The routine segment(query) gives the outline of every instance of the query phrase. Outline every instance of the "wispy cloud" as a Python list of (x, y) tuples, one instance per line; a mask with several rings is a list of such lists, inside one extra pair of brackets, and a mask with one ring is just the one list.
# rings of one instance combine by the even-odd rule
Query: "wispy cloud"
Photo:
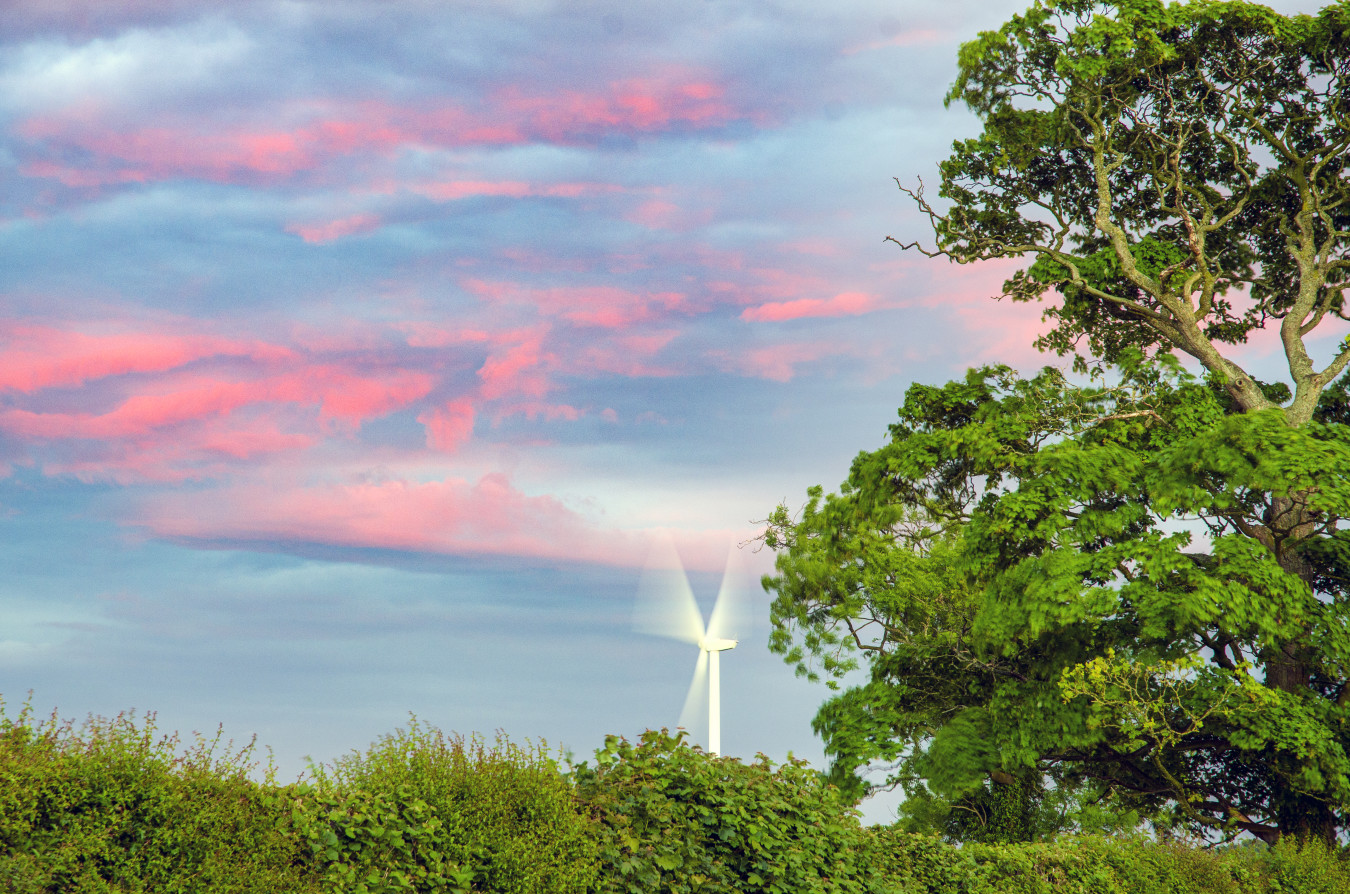
[(496, 472), (472, 481), (452, 478), (428, 481), (391, 480), (367, 483), (275, 486), (243, 485), (211, 491), (161, 495), (145, 501), (133, 518), (135, 524), (160, 537), (207, 543), (309, 544), (463, 555), (514, 555), (538, 559), (634, 565), (645, 555), (644, 537), (601, 528), (549, 495), (531, 496), (514, 487), (506, 476)]
[(305, 242), (313, 244), (325, 244), (352, 235), (369, 232), (380, 226), (381, 220), (376, 214), (360, 213), (320, 223), (287, 225), (286, 230), (300, 236)]
[(776, 322), (813, 317), (832, 317), (860, 315), (879, 308), (879, 303), (875, 295), (859, 292), (845, 292), (828, 299), (806, 298), (782, 302), (772, 302), (745, 309), (741, 315), (742, 319), (754, 321)]

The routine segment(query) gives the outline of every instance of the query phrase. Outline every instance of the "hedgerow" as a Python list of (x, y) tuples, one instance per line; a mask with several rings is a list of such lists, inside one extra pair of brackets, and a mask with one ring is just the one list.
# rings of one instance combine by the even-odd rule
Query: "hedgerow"
[(424, 726), (414, 716), (407, 727), (381, 739), (365, 753), (354, 753), (315, 770), (315, 787), (300, 800), (296, 814), (332, 888), (372, 894), (388, 891), (489, 891), (510, 894), (579, 894), (593, 888), (598, 870), (596, 838), (574, 795), (574, 788), (542, 746), (520, 746), (500, 736), (491, 747), (479, 738), (467, 739)]
[(447, 735), (416, 721), (362, 751), (314, 768), (306, 782), (279, 786), (269, 769), (259, 783), (252, 750), (198, 737), (189, 746), (156, 730), (154, 715), (91, 719), (82, 725), (35, 717), (28, 708), (9, 718), (0, 700), (0, 892), (7, 894), (386, 894), (424, 892), (447, 894), (1116, 894), (1350, 894), (1346, 851), (1287, 838), (1279, 844), (1206, 849), (1133, 837), (1069, 837), (1029, 844), (952, 844), (891, 828), (862, 826), (852, 803), (802, 762), (740, 761), (708, 754), (663, 731), (646, 733), (635, 743), (610, 736), (591, 762), (564, 769), (540, 747)]
[(760, 892), (767, 894), (823, 894), (873, 890), (860, 857), (865, 835), (852, 804), (801, 761), (790, 761), (776, 767), (764, 756), (750, 764), (706, 753), (663, 731), (645, 733), (636, 745), (612, 735), (597, 753), (595, 767), (582, 764), (573, 771), (579, 796), (596, 818), (604, 869), (598, 890), (610, 894)]
[(1344, 853), (1329, 849), (1316, 840), (1303, 844), (1291, 838), (1273, 847), (1239, 847), (1212, 849), (1158, 842), (1141, 837), (1067, 836), (1052, 842), (1001, 844), (974, 843), (956, 847), (933, 837), (909, 834), (886, 828), (872, 828), (866, 860), (872, 872), (887, 880), (891, 890), (908, 894), (1224, 894), (1350, 894), (1350, 870)]
[(221, 752), (219, 739), (198, 739), (185, 748), (176, 735), (159, 735), (152, 713), (139, 720), (126, 712), (113, 718), (92, 718), (80, 727), (53, 717), (38, 721), (26, 706), (15, 719), (0, 713), (0, 890), (15, 894), (107, 892), (154, 892), (160, 894), (224, 890), (262, 894), (317, 891), (307, 859), (291, 829), (274, 787), (251, 782), (252, 746)]

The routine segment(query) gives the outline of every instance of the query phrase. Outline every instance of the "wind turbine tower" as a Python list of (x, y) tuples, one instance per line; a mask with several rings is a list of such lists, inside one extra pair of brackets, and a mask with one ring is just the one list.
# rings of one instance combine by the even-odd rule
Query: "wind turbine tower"
[(693, 677), (678, 724), (689, 730), (698, 719), (705, 697), (708, 710), (708, 752), (717, 754), (721, 749), (720, 654), (736, 647), (738, 641), (726, 635), (741, 621), (740, 596), (733, 570), (735, 550), (733, 546), (712, 613), (706, 625), (672, 541), (663, 537), (654, 551), (641, 580), (633, 625), (638, 631), (695, 644), (700, 650)]

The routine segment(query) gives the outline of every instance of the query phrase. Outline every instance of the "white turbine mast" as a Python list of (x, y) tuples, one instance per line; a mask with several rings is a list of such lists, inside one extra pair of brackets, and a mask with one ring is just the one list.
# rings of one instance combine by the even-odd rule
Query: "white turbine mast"
[(712, 613), (706, 626), (672, 540), (663, 537), (657, 542), (641, 580), (634, 617), (634, 628), (640, 632), (674, 639), (697, 645), (700, 650), (693, 677), (679, 721), (681, 727), (692, 729), (706, 696), (708, 711), (708, 752), (716, 754), (721, 752), (720, 653), (735, 648), (738, 641), (730, 636), (743, 618), (739, 617), (740, 599), (733, 568), (736, 551), (733, 546)]

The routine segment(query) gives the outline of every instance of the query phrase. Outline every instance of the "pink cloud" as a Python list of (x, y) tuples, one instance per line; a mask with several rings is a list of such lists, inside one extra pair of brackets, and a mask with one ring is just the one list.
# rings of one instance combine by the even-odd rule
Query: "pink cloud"
[(658, 199), (653, 199), (641, 203), (626, 215), (626, 219), (649, 229), (671, 229), (677, 225), (681, 216), (681, 210), (679, 206), (673, 203)]
[(395, 328), (404, 334), (408, 345), (414, 347), (431, 347), (436, 348), (469, 343), (477, 343), (489, 341), (491, 336), (486, 330), (469, 328), (448, 329), (440, 325), (422, 321), (407, 321), (394, 324)]
[(457, 200), (478, 196), (494, 196), (523, 197), (533, 194), (534, 188), (526, 181), (475, 181), (453, 180), (451, 181), (430, 182), (411, 185), (409, 189), (418, 194), (441, 201)]
[(580, 325), (614, 329), (624, 328), (633, 324), (662, 318), (673, 313), (687, 313), (691, 308), (687, 296), (679, 291), (639, 292), (608, 286), (561, 287), (538, 289), (521, 286), (517, 284), (469, 279), (461, 282), (465, 289), (490, 302), (531, 304), (547, 316), (559, 317)]
[[(339, 113), (349, 116), (335, 120), (319, 120), (297, 126), (273, 125), (252, 129), (247, 125), (225, 130), (206, 121), (168, 119), (154, 125), (125, 128), (102, 119), (100, 111), (83, 106), (29, 119), (18, 124), (18, 133), (40, 147), (79, 150), (84, 156), (78, 166), (66, 166), (41, 157), (25, 162), (19, 170), (27, 176), (53, 178), (74, 187), (191, 177), (219, 182), (285, 178), (317, 167), (328, 160), (361, 151), (385, 152), (411, 138), (410, 134), (387, 123), (388, 111), (378, 104), (358, 103)], [(327, 109), (309, 104), (295, 109), (270, 110), (274, 119), (321, 116)]]
[(592, 93), (570, 90), (532, 95), (513, 87), (503, 88), (495, 97), (495, 111), (526, 123), (529, 130), (549, 141), (568, 143), (589, 132), (612, 130), (642, 133), (665, 130), (681, 125), (719, 125), (738, 118), (740, 113), (723, 100), (724, 89), (719, 85), (705, 81), (682, 81), (665, 78), (628, 79), (612, 84), (605, 91)]
[[(226, 126), (184, 114), (161, 115), (154, 123), (137, 125), (106, 117), (112, 114), (87, 104), (29, 118), (18, 123), (15, 131), (30, 143), (18, 169), (22, 174), (82, 188), (183, 178), (228, 182), (276, 181), (317, 170), (339, 159), (356, 156), (388, 156), (401, 147), (452, 148), (535, 143), (586, 144), (607, 133), (649, 134), (680, 128), (711, 128), (746, 117), (724, 100), (720, 85), (674, 73), (665, 76), (616, 82), (591, 91), (526, 92), (519, 87), (507, 87), (484, 99), (483, 108), (402, 106), (375, 101), (309, 100), (261, 110), (268, 123), (233, 122)], [(591, 188), (584, 184), (565, 184), (537, 189), (516, 182), (469, 182), (425, 186), (436, 198), (451, 199), (473, 194), (577, 196)], [(58, 160), (73, 153), (81, 158), (77, 164)]]
[(772, 302), (745, 309), (741, 315), (742, 319), (753, 321), (770, 321), (774, 322), (813, 317), (834, 317), (864, 314), (879, 308), (876, 296), (861, 292), (845, 292), (828, 299), (807, 298), (784, 302)]
[[(526, 181), (492, 181), (451, 179), (446, 180), (411, 182), (401, 186), (414, 194), (440, 201), (454, 201), (475, 197), (503, 197), (516, 198), (535, 197), (558, 198), (579, 198), (587, 195), (620, 192), (624, 188), (616, 184), (585, 182), (568, 182), (537, 184)], [(388, 192), (400, 187), (396, 182), (389, 182), (387, 186)]]
[(224, 475), (269, 456), (303, 450), (318, 442), (317, 435), (284, 430), (274, 414), (265, 412), (227, 418), (202, 420), (193, 426), (176, 430), (171, 437), (160, 437), (150, 432), (122, 439), (65, 441), (44, 455), (40, 464), (44, 474), (51, 476), (71, 476), (83, 481), (128, 484), (150, 482), (173, 483)]
[(444, 452), (453, 452), (472, 437), (474, 425), (475, 411), (472, 401), (466, 398), (459, 398), (444, 405), (427, 411), (418, 416), (416, 420), (426, 428), (428, 446)]
[(537, 332), (490, 355), (478, 370), (478, 375), (482, 383), (481, 392), (484, 397), (490, 399), (517, 394), (535, 398), (543, 398), (551, 388), (544, 367), (556, 359), (543, 349), (543, 332)]
[(154, 430), (173, 426), (191, 420), (220, 416), (251, 402), (249, 385), (242, 383), (209, 383), (165, 394), (139, 394), (132, 396), (115, 409), (107, 413), (36, 412), (22, 409), (12, 409), (0, 412), (0, 430), (27, 440), (93, 439), (110, 440), (142, 435)]
[(887, 48), (908, 47), (918, 45), (936, 45), (951, 39), (951, 35), (932, 29), (907, 29), (876, 39), (843, 49), (843, 55), (851, 55), (868, 51)]
[[(418, 402), (430, 392), (437, 379), (426, 372), (312, 357), (291, 348), (252, 341), (148, 332), (92, 335), (63, 328), (11, 322), (0, 324), (0, 345), (7, 359), (0, 371), (0, 389), (16, 396), (0, 408), (0, 436), (14, 445), (42, 446), (24, 457), (50, 475), (72, 475), (85, 480), (176, 481), (218, 474), (241, 462), (265, 455), (305, 450), (334, 433), (355, 431), (362, 423)], [(352, 342), (330, 345), (334, 351), (351, 354)], [(46, 389), (68, 389), (55, 400)], [(101, 382), (119, 376), (132, 376), (108, 385)]]
[(724, 369), (746, 375), (778, 382), (787, 382), (794, 378), (798, 365), (830, 356), (846, 353), (844, 346), (822, 342), (774, 345), (748, 349), (734, 354), (724, 353), (718, 359)]
[(319, 224), (304, 225), (292, 224), (285, 227), (286, 231), (300, 236), (305, 242), (313, 244), (324, 244), (348, 236), (372, 231), (381, 224), (381, 218), (375, 214), (359, 213), (353, 215)]
[(206, 430), (197, 442), (200, 450), (242, 460), (250, 459), (259, 456), (300, 450), (311, 446), (318, 441), (314, 435), (282, 431), (274, 420), (269, 419), (257, 425), (251, 426), (232, 425), (221, 430)]
[(669, 377), (677, 374), (677, 370), (671, 366), (651, 363), (650, 360), (667, 347), (679, 334), (677, 330), (668, 330), (661, 332), (646, 334), (621, 334), (584, 347), (574, 357), (574, 369), (593, 374), (613, 374), (628, 377)]
[(1052, 354), (1041, 353), (1033, 346), (1036, 339), (1051, 326), (1041, 318), (1043, 307), (1035, 303), (996, 302), (985, 296), (986, 308), (967, 306), (954, 308), (961, 330), (963, 349), (957, 359), (970, 365), (997, 363), (1009, 364), (1024, 371), (1059, 363), (1061, 359)]
[(287, 348), (260, 342), (233, 340), (209, 336), (148, 332), (123, 332), (95, 334), (59, 327), (0, 321), (0, 341), (4, 354), (4, 363), (0, 365), (0, 388), (29, 393), (47, 387), (75, 386), (106, 377), (134, 373), (151, 373), (172, 370), (202, 359), (214, 357), (245, 357), (263, 361), (280, 361), (292, 355)]
[(1038, 352), (1032, 342), (1050, 326), (1040, 318), (1045, 308), (1041, 304), (994, 300), (1002, 291), (1003, 282), (1030, 261), (1008, 258), (961, 265), (937, 265), (920, 260), (906, 262), (906, 276), (913, 282), (922, 283), (922, 292), (910, 304), (942, 311), (959, 331), (959, 352), (951, 358), (959, 364), (1007, 363), (1024, 370), (1058, 362), (1059, 358)]
[(245, 541), (259, 543), (318, 543), (361, 548), (376, 548), (460, 555), (508, 555), (619, 565), (639, 565), (645, 556), (642, 535), (600, 529), (552, 496), (529, 496), (516, 489), (505, 476), (490, 473), (474, 483), (452, 478), (425, 482), (395, 481), (303, 487), (254, 484), (231, 487), (209, 494), (166, 493), (145, 501), (132, 522), (159, 537), (196, 541)]
[(134, 394), (107, 413), (42, 412), (23, 409), (0, 410), (0, 431), (29, 440), (100, 439), (130, 438), (200, 420), (223, 417), (247, 405), (269, 403), (318, 406), (320, 419), (344, 421), (355, 424), (406, 405), (430, 392), (434, 380), (424, 372), (396, 371), (376, 376), (357, 374), (329, 364), (317, 364), (284, 374), (243, 381), (214, 379), (207, 376), (181, 376), (155, 386), (163, 390)]
[(427, 373), (408, 370), (394, 370), (369, 373), (350, 371), (333, 363), (308, 367), (270, 383), (267, 393), (270, 399), (319, 404), (321, 417), (342, 420), (355, 424), (369, 418), (380, 416), (405, 406), (427, 395), (433, 386), (435, 379)]

